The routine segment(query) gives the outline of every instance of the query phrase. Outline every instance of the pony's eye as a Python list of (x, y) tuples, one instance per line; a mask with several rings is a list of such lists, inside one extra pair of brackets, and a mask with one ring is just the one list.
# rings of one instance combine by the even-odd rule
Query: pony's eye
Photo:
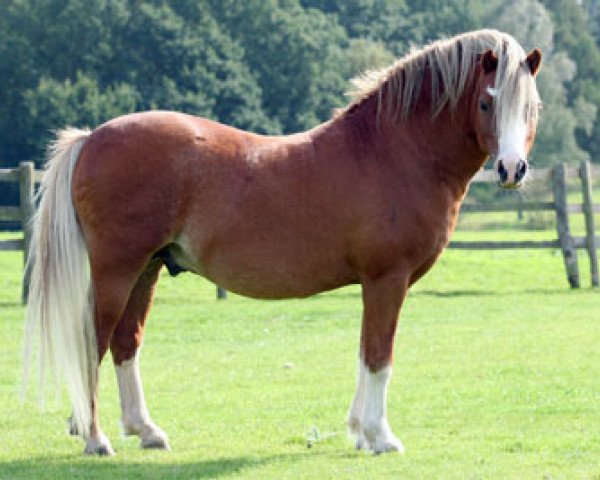
[(489, 106), (488, 103), (484, 102), (485, 101), (480, 101), (480, 107), (481, 111), (486, 112), (490, 111), (489, 110)]

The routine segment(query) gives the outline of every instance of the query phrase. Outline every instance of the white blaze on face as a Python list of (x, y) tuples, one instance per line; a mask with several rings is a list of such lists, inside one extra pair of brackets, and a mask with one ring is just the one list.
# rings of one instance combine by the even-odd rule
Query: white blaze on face
[(498, 140), (498, 158), (504, 159), (508, 161), (512, 159), (521, 160), (526, 160), (526, 156), (525, 147), (528, 130), (528, 126), (524, 119), (515, 119), (515, 121), (504, 130)]
[(524, 168), (526, 168), (527, 161), (525, 148), (528, 130), (528, 126), (525, 121), (518, 119), (502, 132), (498, 140), (498, 150), (495, 167), (496, 171), (500, 174), (502, 183), (508, 185), (520, 183), (525, 173)]
[[(523, 179), (527, 170), (527, 155), (526, 148), (529, 129), (529, 120), (530, 116), (528, 104), (525, 98), (518, 98), (517, 107), (510, 108), (497, 118), (499, 125), (497, 126), (498, 134), (498, 148), (494, 165), (494, 169), (498, 173), (501, 184), (506, 187), (517, 187)], [(488, 89), (489, 93), (496, 98), (498, 91), (494, 89)], [(506, 114), (510, 112), (510, 116)]]

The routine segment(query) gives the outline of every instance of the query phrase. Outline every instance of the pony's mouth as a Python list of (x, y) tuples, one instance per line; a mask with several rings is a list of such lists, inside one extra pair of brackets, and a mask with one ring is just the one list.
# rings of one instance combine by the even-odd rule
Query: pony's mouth
[(517, 183), (502, 183), (501, 179), (500, 181), (499, 179), (499, 186), (505, 190), (514, 190), (518, 189), (522, 186), (523, 182), (521, 181)]

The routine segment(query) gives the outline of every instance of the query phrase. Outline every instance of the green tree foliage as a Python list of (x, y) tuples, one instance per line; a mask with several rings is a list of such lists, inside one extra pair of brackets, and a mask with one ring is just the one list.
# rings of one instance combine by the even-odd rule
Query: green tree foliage
[(598, 45), (600, 46), (600, 0), (587, 0), (584, 2), (588, 17), (588, 25), (590, 32), (594, 37)]
[(364, 38), (380, 42), (397, 56), (403, 53), (411, 43), (418, 42), (419, 30), (415, 28), (414, 16), (411, 16), (407, 2), (403, 0), (303, 0), (302, 5), (307, 8), (318, 9), (334, 16), (351, 38)]
[(137, 110), (158, 109), (172, 109), (210, 117), (244, 128), (264, 132), (276, 130), (276, 126), (265, 114), (262, 108), (262, 92), (247, 63), (240, 45), (222, 32), (205, 4), (201, 4), (195, 22), (179, 15), (164, 2), (130, 2), (123, 0), (94, 0), (85, 2), (74, 0), (14, 0), (0, 23), (0, 37), (8, 40), (0, 43), (0, 72), (10, 87), (0, 92), (0, 102), (13, 108), (3, 110), (0, 120), (0, 132), (6, 132), (0, 140), (0, 157), (13, 162), (26, 158), (42, 159), (44, 145), (50, 137), (50, 131), (68, 124), (93, 127), (115, 116)]
[(44, 132), (50, 126), (75, 124), (92, 126), (97, 125), (106, 119), (114, 117), (124, 112), (134, 111), (136, 107), (137, 92), (129, 85), (124, 83), (109, 87), (101, 91), (96, 80), (78, 71), (74, 82), (69, 79), (60, 82), (51, 78), (45, 77), (41, 78), (36, 88), (26, 90), (23, 95), (23, 102), (29, 117), (27, 125), (29, 135), (23, 136), (23, 146), (27, 149), (33, 151), (42, 151), (47, 140), (44, 136), (36, 135), (36, 132)]
[(295, 1), (279, 2), (272, 0), (249, 0), (242, 2), (235, 0), (210, 0), (211, 10), (220, 24), (225, 26), (228, 34), (244, 48), (246, 61), (251, 65), (264, 91), (263, 108), (266, 114), (277, 122), (281, 131), (288, 132), (306, 129), (329, 117), (333, 108), (339, 106), (346, 84), (339, 72), (344, 63), (343, 50), (347, 45), (348, 40), (344, 31), (333, 18), (318, 10), (312, 9), (305, 10)]
[[(576, 64), (576, 74), (571, 81), (566, 84), (567, 103), (576, 116), (580, 119), (576, 133), (578, 144), (596, 161), (600, 163), (600, 37), (593, 38), (598, 34), (600, 17), (598, 13), (598, 2), (591, 2), (589, 11), (582, 7), (576, 2), (565, 0), (542, 0), (552, 14), (555, 36), (555, 44), (560, 46)], [(595, 117), (590, 122), (590, 116)], [(596, 16), (590, 19), (589, 15)]]

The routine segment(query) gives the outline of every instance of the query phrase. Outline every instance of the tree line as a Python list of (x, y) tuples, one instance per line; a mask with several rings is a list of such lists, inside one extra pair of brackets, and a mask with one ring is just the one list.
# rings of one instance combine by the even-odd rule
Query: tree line
[(600, 163), (600, 4), (594, 0), (248, 0), (4, 0), (0, 9), (0, 168), (30, 159), (41, 165), (52, 130), (68, 125), (93, 127), (123, 113), (153, 109), (171, 109), (207, 117), (258, 133), (283, 134), (307, 129), (329, 118), (333, 109), (347, 104), (348, 79), (368, 68), (384, 66), (416, 46), (471, 29), (490, 27), (513, 33), (526, 49), (536, 46), (544, 51), (544, 63), (538, 82), (544, 104), (533, 161), (537, 166), (590, 159)]

